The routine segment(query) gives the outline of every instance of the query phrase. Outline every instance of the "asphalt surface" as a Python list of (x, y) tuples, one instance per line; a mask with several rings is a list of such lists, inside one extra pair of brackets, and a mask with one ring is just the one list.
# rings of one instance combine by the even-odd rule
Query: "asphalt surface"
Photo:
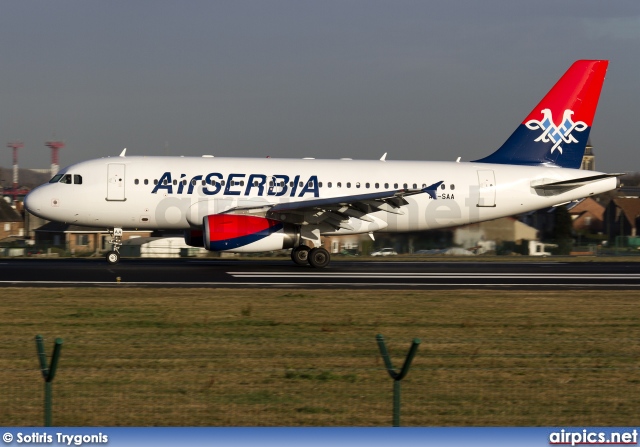
[(108, 265), (104, 259), (15, 259), (1, 258), (0, 263), (0, 287), (67, 287), (71, 286), (158, 287), (264, 288), (269, 287), (304, 289), (355, 288), (396, 289), (456, 289), (483, 288), (488, 289), (555, 290), (559, 289), (630, 290), (640, 289), (640, 262), (555, 262), (551, 260), (536, 262), (419, 262), (333, 261), (327, 269), (296, 266), (288, 260), (212, 259), (125, 259), (115, 265)]

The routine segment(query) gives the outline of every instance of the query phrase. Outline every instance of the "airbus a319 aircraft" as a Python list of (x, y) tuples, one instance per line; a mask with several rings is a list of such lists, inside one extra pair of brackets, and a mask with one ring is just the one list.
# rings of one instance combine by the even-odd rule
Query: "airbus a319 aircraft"
[(126, 229), (150, 229), (183, 230), (187, 244), (213, 251), (260, 252), (292, 248), (291, 257), (296, 264), (321, 268), (329, 265), (330, 253), (320, 245), (322, 236), (386, 232), (416, 231), (443, 228), (500, 218), (568, 202), (615, 189), (618, 175), (579, 170), (608, 65), (606, 60), (582, 60), (574, 63), (499, 149), (486, 157), (470, 162), (396, 161), (386, 160), (386, 154), (379, 160), (336, 160), (300, 159), (143, 156), (125, 156), (126, 149), (117, 157), (80, 162), (63, 169), (48, 182), (29, 193), (25, 202), (27, 210), (40, 218), (80, 225), (108, 228), (112, 235), (113, 250), (106, 255), (108, 263), (118, 263), (122, 232)]

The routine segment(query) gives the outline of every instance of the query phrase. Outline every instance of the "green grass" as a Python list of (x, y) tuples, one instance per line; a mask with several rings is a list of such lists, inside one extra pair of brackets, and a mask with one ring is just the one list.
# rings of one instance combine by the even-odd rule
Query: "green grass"
[(632, 291), (572, 291), (550, 292), (478, 291), (328, 291), (90, 288), (46, 289), (31, 288), (4, 288), (0, 306), (0, 425), (42, 425), (43, 380), (38, 370), (34, 335), (43, 334), (48, 354), (57, 336), (64, 340), (58, 373), (54, 382), (54, 424), (71, 426), (318, 425), (391, 425), (392, 382), (384, 368), (374, 337), (383, 333), (395, 366), (399, 370), (413, 338), (423, 340), (407, 377), (403, 382), (402, 425), (558, 425), (635, 425), (640, 398), (640, 294)]

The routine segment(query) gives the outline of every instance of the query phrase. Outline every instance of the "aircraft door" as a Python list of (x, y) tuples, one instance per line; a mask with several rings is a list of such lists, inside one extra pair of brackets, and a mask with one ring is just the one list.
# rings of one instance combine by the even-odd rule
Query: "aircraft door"
[(495, 175), (493, 170), (478, 170), (479, 189), (478, 202), (477, 207), (495, 207), (496, 205), (495, 199), (496, 193), (496, 189)]
[(125, 165), (121, 163), (110, 163), (108, 166), (107, 193), (106, 201), (122, 201), (126, 200), (125, 195)]

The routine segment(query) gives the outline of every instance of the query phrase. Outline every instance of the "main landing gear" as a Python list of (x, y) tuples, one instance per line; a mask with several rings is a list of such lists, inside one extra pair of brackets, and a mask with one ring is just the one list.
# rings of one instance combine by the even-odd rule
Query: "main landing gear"
[(122, 238), (123, 232), (122, 228), (114, 228), (113, 232), (110, 232), (112, 238), (109, 242), (112, 246), (112, 250), (106, 253), (106, 258), (107, 262), (112, 265), (118, 263), (120, 259), (119, 249), (122, 244)]
[(308, 264), (316, 268), (324, 268), (330, 263), (330, 255), (328, 251), (321, 247), (311, 249), (311, 248), (305, 245), (301, 245), (294, 248), (291, 253), (291, 258), (294, 263), (298, 265), (303, 266)]

